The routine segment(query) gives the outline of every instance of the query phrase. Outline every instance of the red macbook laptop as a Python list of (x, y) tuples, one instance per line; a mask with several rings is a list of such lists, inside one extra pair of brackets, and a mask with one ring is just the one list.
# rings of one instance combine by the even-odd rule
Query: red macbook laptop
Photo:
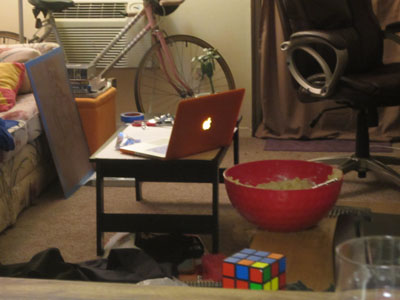
[(147, 127), (143, 130), (141, 127), (129, 126), (123, 132), (132, 138), (141, 140), (139, 142), (119, 148), (121, 152), (141, 156), (158, 158), (163, 159), (176, 159), (219, 148), (230, 145), (238, 118), (245, 91), (243, 88), (184, 100), (179, 103), (176, 114), (173, 126)]

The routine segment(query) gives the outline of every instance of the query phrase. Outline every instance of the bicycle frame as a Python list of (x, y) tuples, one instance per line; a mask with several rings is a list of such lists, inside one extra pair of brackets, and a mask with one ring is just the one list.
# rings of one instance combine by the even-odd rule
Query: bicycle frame
[[(142, 39), (147, 32), (152, 31), (152, 38), (155, 43), (159, 42), (161, 47), (157, 54), (158, 59), (160, 63), (160, 67), (166, 76), (168, 82), (183, 98), (187, 96), (193, 96), (194, 94), (193, 90), (180, 78), (171, 53), (166, 42), (165, 37), (161, 30), (160, 31), (155, 18), (153, 7), (150, 2), (152, 0), (143, 0), (144, 6), (142, 10), (127, 24), (120, 31), (98, 55), (88, 64), (84, 68), (92, 69), (108, 52), (114, 45), (120, 41), (124, 34), (126, 34), (141, 18), (145, 16), (147, 20), (147, 24), (97, 76), (88, 79), (92, 81), (94, 86), (103, 81), (104, 75), (130, 50)], [(48, 10), (44, 23), (44, 33), (40, 36), (36, 35), (41, 29), (36, 32), (30, 42), (35, 41), (40, 42), (44, 40), (53, 32), (57, 43), (62, 47), (62, 42), (58, 32), (52, 12)], [(71, 65), (70, 69), (78, 69), (83, 66), (78, 67)], [(171, 1), (179, 4), (184, 1)]]
[[(102, 78), (124, 55), (142, 39), (145, 34), (151, 30), (154, 42), (160, 42), (162, 51), (159, 51), (158, 55), (159, 63), (169, 82), (179, 94), (183, 96), (187, 95), (191, 96), (194, 94), (191, 88), (179, 77), (174, 61), (166, 43), (164, 35), (159, 29), (155, 19), (153, 9), (149, 2), (150, 1), (144, 1), (144, 7), (114, 38), (101, 53), (99, 53), (91, 63), (94, 65), (121, 39), (123, 35), (143, 17), (146, 16), (147, 20), (147, 24), (145, 26), (119, 54), (96, 76)], [(178, 87), (173, 78), (185, 89), (183, 90)], [(168, 73), (171, 72), (172, 76)]]
[[(62, 45), (61, 39), (57, 30), (56, 27), (55, 21), (53, 15), (51, 11), (48, 11), (44, 23), (33, 35), (31, 39), (28, 40), (29, 43), (38, 42), (43, 42), (52, 33), (52, 31), (55, 36), (56, 42), (60, 45)], [(38, 34), (42, 29), (44, 26), (44, 33), (39, 36)]]
[[(158, 51), (158, 55), (157, 55), (162, 66), (162, 68), (167, 77), (168, 81), (181, 96), (185, 98), (185, 95), (193, 96), (194, 94), (191, 88), (184, 83), (179, 76), (173, 59), (166, 42), (163, 33), (158, 29), (154, 19), (154, 15), (152, 11), (151, 5), (146, 5), (145, 9), (148, 21), (151, 28), (156, 29), (153, 33), (153, 37), (160, 42), (162, 51)], [(173, 81), (168, 72), (168, 70), (172, 72), (172, 74), (179, 83), (183, 86), (186, 91), (186, 93), (179, 89), (177, 85)], [(170, 66), (165, 65), (165, 60), (168, 64)], [(164, 61), (164, 57), (163, 54), (166, 56)]]

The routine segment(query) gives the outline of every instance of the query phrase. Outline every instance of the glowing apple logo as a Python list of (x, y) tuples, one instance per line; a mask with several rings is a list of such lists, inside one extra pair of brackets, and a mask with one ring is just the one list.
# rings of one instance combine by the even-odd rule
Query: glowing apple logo
[(212, 120), (210, 116), (209, 118), (204, 121), (202, 125), (202, 129), (205, 130), (209, 130), (211, 127)]

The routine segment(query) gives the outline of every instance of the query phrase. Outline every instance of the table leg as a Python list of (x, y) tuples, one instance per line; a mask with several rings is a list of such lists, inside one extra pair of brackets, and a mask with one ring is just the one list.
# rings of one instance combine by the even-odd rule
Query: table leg
[(216, 175), (213, 181), (212, 186), (212, 215), (213, 223), (212, 242), (213, 246), (212, 247), (212, 252), (214, 253), (218, 253), (219, 249), (219, 214), (218, 210), (219, 202), (218, 196), (219, 198), (219, 169), (217, 169), (215, 173)]
[(96, 176), (96, 235), (97, 255), (99, 256), (103, 255), (103, 236), (104, 234), (102, 230), (103, 219), (104, 209), (104, 178), (100, 167), (98, 166), (97, 165)]
[(136, 177), (135, 180), (135, 185), (136, 197), (136, 201), (141, 201), (142, 199), (142, 189), (141, 191), (142, 182), (140, 182)]
[(239, 128), (238, 126), (234, 133), (233, 140), (233, 160), (235, 165), (239, 163)]

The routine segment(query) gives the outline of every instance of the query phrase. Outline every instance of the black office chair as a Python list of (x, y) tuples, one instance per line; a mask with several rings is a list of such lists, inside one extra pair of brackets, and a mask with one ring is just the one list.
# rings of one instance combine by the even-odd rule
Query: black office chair
[(382, 156), (371, 156), (369, 148), (369, 135), (368, 128), (378, 126), (378, 107), (400, 106), (400, 63), (396, 63), (384, 65), (382, 60), (383, 54), (383, 39), (388, 38), (400, 44), (400, 38), (396, 34), (400, 29), (400, 22), (389, 25), (382, 31), (376, 17), (373, 12), (371, 0), (276, 0), (281, 20), (285, 41), (280, 48), (287, 53), (287, 65), (297, 88), (299, 101), (306, 103), (329, 100), (335, 101), (339, 106), (326, 109), (315, 120), (314, 124), (325, 111), (334, 109), (351, 108), (357, 112), (357, 124), (355, 153), (349, 157), (334, 157), (320, 158), (313, 160), (338, 165), (346, 173), (350, 171), (357, 171), (360, 178), (365, 177), (366, 172), (370, 170), (389, 177), (395, 184), (400, 184), (400, 175), (386, 164), (400, 165), (400, 159)]

